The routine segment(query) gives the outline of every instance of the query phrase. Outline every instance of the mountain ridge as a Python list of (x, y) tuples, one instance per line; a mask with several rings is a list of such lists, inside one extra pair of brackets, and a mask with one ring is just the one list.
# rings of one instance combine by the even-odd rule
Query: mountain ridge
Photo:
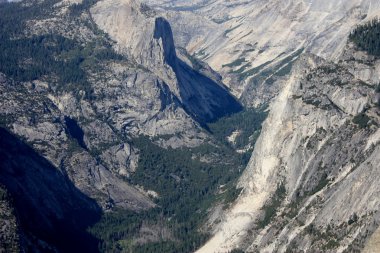
[[(76, 251), (75, 245), (66, 245), (71, 239), (88, 241), (88, 247), (101, 251), (168, 252), (227, 252), (231, 251), (264, 252), (288, 252), (293, 250), (339, 252), (359, 251), (376, 243), (380, 217), (378, 213), (379, 149), (379, 59), (360, 50), (347, 39), (351, 29), (378, 13), (380, 5), (374, 0), (324, 1), (221, 1), (168, 1), (159, 8), (145, 4), (163, 2), (159, 0), (140, 2), (133, 0), (37, 0), (30, 2), (0, 3), (0, 108), (1, 162), (0, 194), (5, 186), (10, 198), (15, 197), (15, 216), (7, 198), (0, 198), (0, 209), (10, 220), (0, 238), (9, 237), (11, 247), (20, 240), (20, 247), (29, 246), (36, 250)], [(30, 216), (21, 209), (26, 205), (34, 212)], [(13, 228), (18, 226), (21, 230), (17, 237)], [(62, 237), (72, 227), (73, 233)], [(84, 213), (92, 214), (82, 219)]]
[[(213, 189), (219, 181), (225, 181), (241, 166), (240, 156), (232, 157), (234, 151), (225, 145), (218, 146), (219, 142), (207, 128), (207, 124), (223, 116), (242, 110), (241, 106), (208, 66), (189, 58), (183, 50), (176, 51), (169, 22), (155, 15), (150, 8), (135, 1), (68, 1), (46, 0), (29, 2), (5, 3), (0, 5), (1, 38), (0, 91), (0, 125), (27, 146), (41, 158), (47, 161), (37, 169), (49, 168), (67, 177), (67, 182), (97, 205), (97, 218), (79, 228), (85, 230), (91, 227), (97, 238), (88, 246), (94, 249), (103, 245), (119, 245), (118, 241), (104, 241), (104, 236), (110, 235), (116, 226), (110, 226), (97, 233), (99, 226), (110, 221), (109, 216), (123, 217), (123, 222), (137, 223), (137, 228), (158, 230), (160, 226), (153, 220), (159, 216), (161, 207), (157, 203), (167, 204), (168, 200), (181, 196), (188, 198), (186, 190), (167, 192), (167, 188), (180, 186), (198, 196), (207, 196), (208, 203), (203, 199), (193, 205), (192, 209), (200, 209), (202, 205), (209, 205)], [(182, 217), (178, 210), (182, 210), (183, 203), (179, 200), (171, 206), (173, 214), (167, 214), (160, 224), (168, 231), (170, 242), (161, 242), (161, 237), (145, 240), (146, 232), (137, 230), (127, 236), (133, 243), (131, 247), (138, 248), (140, 244), (171, 243), (183, 248), (195, 247), (190, 243), (171, 231), (183, 230), (186, 235), (190, 234), (200, 244), (201, 237), (192, 225), (181, 221), (169, 228), (170, 216)], [(30, 229), (30, 241), (20, 241), (22, 247), (28, 245), (37, 251), (41, 246), (35, 242), (39, 240), (48, 247), (71, 251), (60, 244), (69, 238), (64, 237), (60, 241), (49, 224), (41, 222), (41, 232)], [(22, 184), (23, 178), (7, 176), (5, 184), (10, 195), (18, 197), (17, 210), (25, 214), (20, 208), (36, 198), (43, 198), (43, 194), (32, 196), (35, 192), (23, 189), (21, 198), (14, 185)], [(55, 178), (49, 174), (41, 178), (25, 172), (30, 183), (37, 180), (44, 192), (59, 193), (59, 182), (55, 185), (49, 182)], [(224, 159), (237, 166), (231, 169), (217, 161), (209, 165), (198, 160), (205, 159), (214, 150), (226, 152)], [(130, 40), (123, 33), (118, 37), (108, 30), (102, 30), (108, 23), (117, 24), (119, 17), (121, 31), (128, 33), (134, 30), (136, 37)], [(205, 176), (201, 171), (191, 172), (188, 167), (193, 163), (201, 170), (220, 170), (211, 175), (215, 178), (212, 186), (205, 186)], [(23, 215), (21, 224), (29, 224), (25, 231), (46, 217), (43, 210), (34, 207), (36, 213), (28, 222)], [(170, 149), (186, 156), (187, 165), (180, 161), (174, 167)], [(22, 159), (13, 154), (22, 174), (28, 169), (21, 164), (31, 159)], [(55, 213), (69, 213), (76, 205), (65, 205)], [(156, 175), (166, 186), (160, 184), (146, 185), (154, 177), (148, 175)], [(4, 173), (14, 167), (6, 163), (1, 166)], [(194, 149), (197, 155), (194, 159), (184, 151)], [(56, 204), (55, 199), (46, 198), (46, 206)], [(187, 180), (200, 180), (194, 187), (188, 185)], [(63, 215), (57, 224), (62, 224), (71, 217)], [(49, 184), (49, 191), (42, 187)], [(143, 219), (149, 219), (149, 223), (143, 223)], [(193, 64), (197, 64), (198, 68), (193, 70)], [(15, 11), (21, 15), (12, 16)], [(184, 168), (177, 168), (180, 163)], [(191, 217), (201, 214), (187, 215)]]
[[(226, 213), (220, 224), (216, 225), (214, 237), (197, 252), (227, 252), (237, 247), (247, 252), (264, 251), (272, 251), (285, 252), (294, 249), (310, 251), (328, 250), (333, 251), (349, 251), (363, 248), (368, 235), (363, 232), (373, 233), (379, 224), (377, 212), (379, 201), (374, 197), (379, 190), (375, 183), (377, 175), (379, 139), (378, 140), (379, 109), (375, 101), (378, 76), (375, 71), (361, 79), (368, 68), (377, 69), (378, 60), (374, 63), (369, 56), (362, 52), (358, 52), (349, 44), (339, 64), (329, 62), (313, 55), (304, 55), (298, 61), (285, 87), (271, 105), (270, 113), (265, 123), (251, 159), (238, 184), (243, 190), (233, 207)], [(358, 119), (367, 114), (370, 120), (360, 124)]]
[[(180, 46), (187, 48), (189, 52), (206, 62), (223, 76), (223, 80), (237, 97), (246, 105), (257, 107), (266, 103), (276, 95), (281, 87), (274, 80), (281, 80), (281, 68), (289, 72), (288, 65), (295, 61), (290, 58), (298, 57), (297, 51), (302, 50), (316, 54), (330, 60), (337, 59), (343, 51), (349, 33), (356, 24), (370, 20), (379, 13), (380, 7), (378, 1), (366, 0), (344, 1), (297, 1), (293, 0), (285, 1), (236, 1), (232, 3), (221, 1), (200, 1), (193, 3), (186, 1), (172, 1), (146, 0), (147, 3), (166, 13), (167, 19), (174, 24), (174, 30), (177, 34), (176, 41)], [(193, 7), (193, 8), (182, 8), (182, 6)]]

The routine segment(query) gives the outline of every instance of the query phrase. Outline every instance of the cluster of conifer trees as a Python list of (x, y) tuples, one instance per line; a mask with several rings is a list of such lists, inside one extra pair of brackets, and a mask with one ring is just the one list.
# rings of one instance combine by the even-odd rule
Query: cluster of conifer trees
[[(0, 72), (16, 81), (31, 81), (43, 78), (47, 81), (55, 82), (62, 87), (77, 88), (84, 90), (89, 90), (85, 68), (89, 67), (96, 68), (103, 60), (121, 60), (123, 57), (115, 52), (105, 38), (100, 35), (98, 40), (84, 45), (76, 41), (57, 34), (26, 35), (26, 31), (30, 29), (27, 24), (28, 20), (49, 16), (49, 11), (57, 0), (47, 0), (36, 4), (24, 5), (19, 2), (5, 3), (0, 3)], [(89, 8), (91, 0), (85, 0), (83, 4), (73, 5), (71, 12), (77, 12), (84, 11), (85, 8)]]
[[(141, 150), (138, 169), (128, 180), (131, 184), (143, 186), (147, 189), (151, 189), (160, 194), (156, 200), (157, 208), (145, 212), (137, 213), (126, 211), (107, 213), (102, 217), (101, 221), (90, 229), (91, 233), (101, 240), (100, 251), (105, 252), (160, 252), (192, 252), (209, 237), (200, 230), (206, 219), (207, 212), (213, 202), (217, 201), (226, 204), (236, 198), (240, 191), (232, 185), (245, 165), (241, 155), (236, 153), (233, 149), (223, 145), (217, 147), (207, 144), (195, 148), (165, 149), (153, 143), (146, 136), (134, 140), (134, 145)], [(147, 243), (141, 245), (135, 244), (134, 239), (139, 236), (138, 231), (143, 223), (162, 226), (169, 230), (173, 237), (170, 241), (164, 238), (160, 241)], [(213, 154), (217, 154), (216, 161), (204, 162), (199, 161), (199, 157), (212, 160)], [(221, 184), (225, 187), (220, 188)]]
[(354, 42), (360, 50), (368, 51), (367, 52), (372, 55), (379, 56), (380, 56), (380, 21), (379, 19), (375, 19), (365, 24), (359, 26), (354, 29), (350, 35), (350, 40)]

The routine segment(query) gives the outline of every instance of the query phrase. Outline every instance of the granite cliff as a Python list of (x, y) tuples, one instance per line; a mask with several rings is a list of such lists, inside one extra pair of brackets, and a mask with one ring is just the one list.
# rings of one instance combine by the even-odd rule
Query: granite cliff
[(379, 163), (379, 110), (377, 85), (379, 80), (379, 62), (372, 57), (355, 49), (349, 43), (337, 64), (313, 55), (303, 55), (296, 63), (285, 86), (271, 104), (270, 113), (263, 126), (263, 130), (256, 145), (252, 158), (240, 179), (239, 184), (243, 191), (233, 206), (215, 227), (215, 236), (197, 252), (226, 252), (238, 248), (246, 252), (320, 252), (349, 252), (361, 250), (379, 225), (378, 211), (380, 202), (377, 197), (379, 189), (377, 182)]
[[(267, 1), (172, 1), (150, 0), (142, 3), (134, 0), (45, 0), (0, 3), (0, 216), (0, 251), (73, 252), (93, 251), (132, 252), (301, 252), (373, 252), (379, 243), (379, 189), (380, 59), (360, 49), (348, 37), (354, 26), (370, 20), (379, 13), (380, 4), (373, 0), (327, 1), (279, 0)], [(254, 144), (252, 158), (247, 162)]]

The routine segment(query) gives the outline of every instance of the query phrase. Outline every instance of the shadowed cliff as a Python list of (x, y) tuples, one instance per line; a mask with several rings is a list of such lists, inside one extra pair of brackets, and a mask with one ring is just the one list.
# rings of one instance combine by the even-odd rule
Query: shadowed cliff
[[(96, 202), (83, 194), (71, 183), (67, 176), (56, 168), (26, 144), (2, 128), (0, 128), (0, 183), (4, 185), (12, 197), (16, 214), (21, 232), (21, 247), (28, 252), (39, 250), (44, 252), (48, 251), (57, 250), (61, 252), (97, 252), (97, 240), (89, 235), (86, 231), (86, 228), (98, 220), (100, 216), (100, 209)], [(42, 240), (47, 243), (41, 243)]]

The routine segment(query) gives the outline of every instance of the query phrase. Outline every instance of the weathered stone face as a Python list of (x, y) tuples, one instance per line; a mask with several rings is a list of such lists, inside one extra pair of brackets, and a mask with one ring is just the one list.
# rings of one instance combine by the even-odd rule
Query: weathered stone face
[(138, 63), (144, 66), (152, 72), (158, 78), (157, 82), (163, 82), (164, 88), (168, 88), (168, 90), (162, 90), (162, 95), (167, 96), (171, 93), (178, 104), (176, 106), (182, 107), (194, 120), (202, 124), (206, 122), (215, 120), (224, 115), (241, 110), (241, 106), (228, 91), (220, 81), (214, 78), (210, 69), (206, 70), (206, 73), (193, 69), (186, 61), (188, 57), (184, 55), (177, 55), (171, 27), (168, 21), (162, 17), (156, 16), (147, 16), (141, 9), (139, 3), (132, 1), (128, 2), (122, 1), (111, 1), (105, 0), (99, 2), (91, 9), (92, 15), (95, 21), (99, 27), (110, 35), (117, 43), (115, 47), (120, 51), (132, 58)]
[[(274, 99), (270, 107), (270, 113), (264, 125), (249, 165), (241, 177), (239, 185), (244, 188), (244, 192), (230, 210), (226, 212), (224, 220), (217, 227), (215, 235), (199, 252), (226, 252), (235, 248), (241, 248), (249, 252), (257, 250), (269, 249), (280, 252), (292, 249), (311, 251), (321, 251), (328, 247), (332, 250), (343, 249), (351, 250), (361, 248), (370, 236), (362, 231), (374, 232), (380, 219), (378, 212), (380, 206), (378, 181), (380, 176), (378, 169), (380, 163), (379, 108), (371, 99), (378, 82), (369, 80), (378, 80), (379, 72), (375, 71), (380, 63), (363, 53), (359, 54), (348, 44), (339, 64), (329, 62), (313, 55), (304, 55), (298, 61), (278, 97)], [(370, 70), (371, 75), (366, 77), (367, 83), (360, 79), (363, 70)], [(271, 216), (266, 218), (269, 211)]]
[[(107, 1), (100, 1), (91, 8), (91, 17), (88, 11), (79, 12), (77, 16), (73, 15), (71, 7), (85, 3), (80, 1), (68, 1), (56, 2), (49, 13), (48, 17), (34, 17), (26, 23), (28, 28), (25, 36), (37, 36), (49, 34), (55, 34), (76, 42), (78, 46), (89, 47), (98, 43), (113, 47), (124, 56), (97, 62), (87, 58), (93, 65), (82, 67), (88, 79), (85, 84), (71, 83), (56, 85), (54, 77), (22, 83), (13, 82), (9, 77), (0, 74), (1, 106), (0, 112), (2, 125), (21, 138), (46, 159), (58, 170), (65, 174), (81, 192), (96, 200), (98, 205), (105, 209), (115, 206), (136, 211), (148, 209), (155, 206), (147, 194), (129, 184), (123, 178), (131, 175), (137, 168), (140, 151), (132, 144), (131, 140), (141, 135), (157, 138), (160, 145), (166, 147), (198, 146), (211, 138), (201, 125), (227, 114), (241, 109), (240, 104), (231, 96), (218, 77), (208, 66), (202, 65), (202, 69), (194, 70), (187, 55), (183, 53), (177, 54), (170, 25), (165, 19), (158, 16), (153, 10), (134, 1)], [(92, 17), (99, 27), (91, 25)], [(103, 29), (108, 35), (101, 32), (97, 28)], [(65, 54), (55, 56), (66, 58)], [(170, 136), (170, 138), (160, 138), (160, 136)], [(92, 50), (101, 50), (95, 46)], [(108, 36), (116, 41), (108, 40)]]
[(172, 25), (176, 43), (206, 62), (223, 76), (223, 80), (231, 89), (233, 93), (246, 105), (255, 106), (268, 102), (277, 95), (282, 86), (277, 80), (281, 79), (283, 73), (289, 71), (287, 65), (299, 56), (300, 49), (317, 55), (330, 60), (337, 59), (345, 46), (347, 37), (353, 27), (360, 22), (370, 19), (379, 14), (380, 6), (377, 0), (324, 1), (312, 0), (313, 1), (296, 0), (282, 1), (278, 0), (232, 1), (219, 0), (215, 1), (177, 1), (147, 0), (145, 1), (158, 9), (167, 11), (167, 18)]
[[(134, 173), (137, 167), (141, 150), (134, 146), (133, 139), (142, 135), (148, 136), (162, 147), (195, 147), (210, 140), (210, 136), (203, 128), (204, 124), (243, 109), (221, 80), (226, 82), (236, 96), (249, 107), (271, 102), (270, 115), (265, 124), (251, 160), (238, 185), (245, 189), (235, 204), (221, 216), (221, 223), (210, 229), (216, 234), (199, 252), (226, 252), (238, 247), (253, 253), (258, 250), (283, 252), (293, 248), (312, 251), (361, 249), (371, 233), (379, 226), (379, 191), (379, 93), (374, 88), (379, 82), (380, 61), (346, 45), (346, 38), (352, 26), (379, 13), (379, 2), (374, 0), (328, 1), (196, 1), (194, 11), (163, 13), (132, 0), (100, 0), (91, 9), (72, 16), (70, 7), (83, 1), (67, 0), (54, 4), (51, 15), (26, 21), (27, 29), (20, 36), (55, 34), (71, 39), (84, 47), (83, 51), (97, 49), (115, 49), (118, 55), (98, 62), (89, 56), (81, 66), (88, 77), (86, 84), (68, 83), (57, 85), (54, 77), (18, 83), (0, 73), (0, 124), (17, 136), (2, 134), (14, 141), (2, 141), (2, 153), (0, 179), (18, 198), (17, 208), (22, 208), (25, 203), (34, 211), (31, 221), (40, 221), (41, 229), (47, 235), (62, 218), (81, 223), (80, 216), (74, 217), (70, 210), (98, 215), (100, 211), (115, 207), (137, 211), (146, 210), (155, 206), (152, 200), (158, 193), (133, 186), (124, 179)], [(55, 56), (66, 62), (76, 51), (72, 50)], [(207, 65), (196, 60), (192, 54), (202, 59), (219, 71), (220, 76)], [(6, 206), (0, 202), (0, 210), (9, 213)], [(21, 64), (32, 64), (29, 59), (22, 59)], [(20, 157), (20, 149), (30, 151)], [(21, 217), (30, 226), (28, 216)], [(173, 32), (167, 19), (174, 24)], [(176, 47), (175, 43), (191, 52)]]

